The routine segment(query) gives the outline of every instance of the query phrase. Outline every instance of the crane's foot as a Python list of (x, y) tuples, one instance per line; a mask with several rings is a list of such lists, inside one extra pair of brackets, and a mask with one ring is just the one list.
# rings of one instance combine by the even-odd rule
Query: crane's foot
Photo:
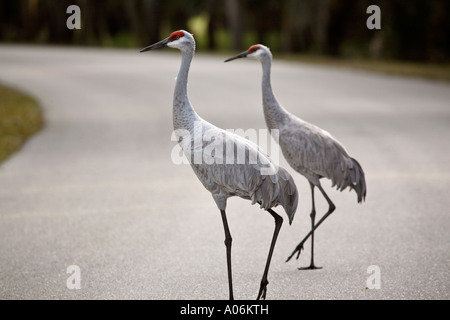
[(309, 265), (311, 266), (305, 267), (301, 267), (297, 269), (299, 270), (311, 270), (322, 269), (322, 267), (318, 267), (313, 264)]
[(291, 258), (297, 253), (296, 259), (298, 259), (300, 255), (301, 251), (302, 249), (303, 251), (303, 242), (301, 242), (291, 254), (287, 259), (286, 262), (290, 261)]
[(267, 286), (269, 282), (266, 279), (264, 282), (264, 279), (261, 283), (259, 292), (256, 300), (264, 300), (266, 299), (267, 287)]

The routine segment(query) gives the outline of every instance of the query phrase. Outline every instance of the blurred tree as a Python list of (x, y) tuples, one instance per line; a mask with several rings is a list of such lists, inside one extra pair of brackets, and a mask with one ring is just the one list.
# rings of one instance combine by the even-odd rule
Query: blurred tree
[[(194, 17), (206, 25), (202, 41), (204, 48), (214, 49), (226, 47), (230, 38), (229, 49), (242, 50), (242, 46), (254, 41), (270, 45), (275, 52), (277, 48), (287, 52), (302, 52), (351, 57), (360, 56), (420, 61), (450, 61), (450, 0), (416, 0), (412, 1), (390, 0), (183, 0), (0, 0), (0, 41), (97, 45), (116, 45), (137, 46), (155, 42), (175, 29), (188, 29), (189, 22)], [(67, 7), (73, 3), (81, 7), (82, 30), (70, 30), (66, 28)], [(367, 15), (366, 10), (371, 3), (381, 7), (381, 30), (369, 30), (366, 26)]]
[(211, 50), (215, 50), (217, 46), (215, 39), (215, 33), (218, 27), (219, 23), (219, 17), (221, 13), (220, 9), (219, 8), (223, 7), (223, 0), (209, 0), (211, 1), (206, 1), (206, 11), (208, 15), (209, 18), (208, 23), (207, 33), (208, 39), (208, 49)]
[(232, 38), (232, 46), (234, 50), (242, 50), (242, 23), (241, 18), (242, 12), (241, 14), (242, 9), (239, 0), (225, 0), (225, 5), (227, 20), (230, 30)]
[(143, 26), (143, 30), (144, 38), (140, 40), (143, 46), (147, 43), (152, 43), (157, 42), (160, 36), (162, 21), (162, 5), (163, 1), (159, 0), (143, 0), (142, 8), (142, 12), (144, 16)]
[(267, 43), (269, 33), (273, 32), (277, 34), (278, 39), (280, 35), (282, 22), (283, 18), (282, 13), (282, 9), (285, 1), (273, 0), (259, 1), (261, 0), (245, 0), (247, 1), (242, 1), (246, 25), (245, 28), (250, 30), (256, 32), (257, 42), (260, 43)]
[(283, 10), (283, 21), (281, 26), (282, 34), (282, 50), (297, 52), (311, 51), (323, 52), (327, 41), (329, 18), (329, 12), (330, 0), (318, 0), (314, 1), (308, 0), (304, 1), (296, 0), (286, 0)]

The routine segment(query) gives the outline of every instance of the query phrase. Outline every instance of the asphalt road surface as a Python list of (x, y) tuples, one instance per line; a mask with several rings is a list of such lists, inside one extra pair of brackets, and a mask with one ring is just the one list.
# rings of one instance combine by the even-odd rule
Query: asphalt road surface
[[(171, 156), (177, 143), (172, 140), (172, 92), (180, 61), (180, 53), (169, 49), (142, 54), (135, 50), (112, 50), (0, 45), (0, 82), (27, 92), (39, 100), (45, 116), (46, 127), (26, 143), (22, 150), (0, 165), (0, 299), (228, 299), (228, 290), (223, 227), (219, 212), (211, 196), (196, 178), (189, 165), (175, 165)], [(309, 265), (309, 241), (299, 259), (285, 263), (286, 258), (309, 229), (310, 192), (307, 180), (289, 168), (282, 156), (278, 161), (294, 175), (300, 194), (300, 203), (293, 223), (290, 227), (281, 208), (276, 208), (285, 218), (269, 271), (268, 299), (448, 299), (450, 294), (450, 199), (450, 85), (445, 83), (277, 61), (275, 56), (272, 73), (273, 88), (280, 102), (294, 114), (331, 132), (362, 165), (366, 173), (368, 192), (365, 204), (357, 205), (355, 193), (335, 191), (325, 179), (322, 184), (338, 208), (316, 232), (315, 263), (324, 269), (300, 272), (297, 267)], [(203, 118), (225, 129), (264, 129), (260, 90), (261, 68), (258, 62), (244, 59), (224, 64), (225, 57), (196, 54), (191, 67), (189, 93), (192, 104)], [(227, 212), (233, 240), (232, 254), (235, 299), (256, 299), (274, 226), (272, 216), (245, 200), (233, 197), (228, 204)], [(327, 209), (326, 201), (316, 192), (317, 220)]]

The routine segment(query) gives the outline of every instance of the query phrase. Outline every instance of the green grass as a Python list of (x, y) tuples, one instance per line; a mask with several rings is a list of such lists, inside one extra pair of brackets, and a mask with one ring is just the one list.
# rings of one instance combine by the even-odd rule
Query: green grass
[(4, 161), (7, 157), (18, 150), (22, 146), (26, 139), (38, 131), (43, 127), (43, 121), (40, 109), (36, 100), (24, 94), (10, 88), (0, 85), (0, 162)]
[(130, 32), (122, 32), (113, 36), (103, 37), (101, 41), (101, 47), (116, 48), (133, 48), (138, 47), (140, 46), (137, 36)]
[(444, 63), (440, 64), (413, 62), (397, 61), (384, 60), (366, 59), (361, 58), (355, 59), (335, 58), (323, 56), (296, 55), (280, 54), (275, 54), (280, 59), (291, 61), (296, 61), (300, 62), (327, 66), (341, 68), (347, 68), (365, 71), (375, 72), (393, 75), (405, 76), (422, 78), (450, 82), (450, 63)]

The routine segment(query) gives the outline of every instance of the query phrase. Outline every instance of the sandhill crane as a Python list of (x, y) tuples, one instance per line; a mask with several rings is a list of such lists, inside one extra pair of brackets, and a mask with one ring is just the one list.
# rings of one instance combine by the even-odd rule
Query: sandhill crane
[[(305, 242), (311, 235), (311, 262), (309, 267), (298, 269), (316, 269), (314, 262), (314, 231), (336, 208), (321, 186), (320, 179), (325, 177), (332, 181), (332, 185), (341, 191), (347, 188), (354, 189), (357, 194), (357, 200), (360, 204), (366, 197), (366, 185), (364, 172), (358, 161), (350, 157), (344, 146), (326, 131), (297, 117), (290, 113), (279, 104), (272, 90), (270, 76), (272, 57), (270, 50), (266, 46), (259, 44), (252, 46), (246, 51), (224, 61), (226, 62), (245, 57), (259, 60), (262, 64), (263, 73), (262, 78), (262, 85), (263, 107), (266, 124), (270, 131), (278, 129), (280, 147), (285, 158), (292, 168), (307, 178), (310, 184), (312, 200), (311, 221), (311, 230), (298, 245), (285, 262), (289, 261), (297, 252), (297, 260)], [(328, 203), (329, 209), (315, 226), (315, 212), (314, 190), (315, 186), (319, 189)]]
[[(211, 194), (221, 214), (225, 235), (225, 240), (227, 264), (229, 291), (229, 298), (233, 299), (231, 259), (231, 250), (232, 238), (230, 233), (225, 210), (228, 197), (237, 196), (246, 199), (251, 200), (253, 204), (257, 203), (272, 215), (275, 221), (275, 227), (257, 299), (265, 299), (268, 281), (267, 277), (272, 254), (283, 219), (271, 208), (279, 204), (284, 208), (291, 225), (298, 203), (298, 192), (293, 179), (286, 170), (275, 165), (267, 155), (259, 149), (257, 145), (237, 135), (219, 128), (204, 120), (196, 113), (189, 100), (187, 93), (188, 73), (195, 49), (195, 41), (193, 35), (186, 31), (180, 30), (172, 33), (168, 38), (142, 49), (141, 52), (166, 47), (177, 48), (182, 52), (181, 65), (176, 80), (173, 101), (173, 126), (179, 143), (199, 180)], [(212, 145), (220, 146), (211, 153), (209, 158), (205, 158), (206, 149), (210, 150)], [(201, 134), (200, 139), (196, 138), (195, 130), (200, 130)], [(244, 161), (239, 161), (237, 154), (245, 155)], [(232, 141), (231, 150), (237, 150), (230, 157), (230, 143)]]

